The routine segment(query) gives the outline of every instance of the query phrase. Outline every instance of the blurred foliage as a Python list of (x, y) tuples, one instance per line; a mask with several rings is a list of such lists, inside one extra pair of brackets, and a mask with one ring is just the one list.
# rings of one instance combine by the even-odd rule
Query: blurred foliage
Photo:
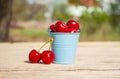
[(116, 0), (116, 2), (109, 4), (111, 5), (110, 9), (111, 7), (111, 17), (110, 15), (111, 19), (111, 23), (113, 27), (113, 29), (117, 29), (119, 27), (120, 30), (120, 0)]
[(34, 37), (43, 36), (41, 37), (48, 35), (47, 32), (46, 32), (42, 30), (30, 29), (17, 29), (12, 32), (15, 34), (19, 34), (17, 35), (21, 34), (25, 36)]
[[(12, 37), (13, 41), (35, 41), (35, 40), (38, 41), (45, 41), (49, 39), (49, 35), (48, 34), (45, 30), (33, 29), (11, 29), (10, 32), (10, 36)], [(16, 40), (14, 40), (14, 39), (15, 39)], [(11, 39), (11, 41), (12, 41), (12, 40)]]
[(67, 1), (71, 4), (76, 4), (77, 5), (81, 4), (80, 0), (69, 0)]
[(43, 13), (40, 12), (36, 14), (35, 19), (38, 20), (44, 20), (45, 18)]
[[(120, 39), (120, 31), (119, 24), (117, 24), (111, 25), (111, 16), (114, 16), (111, 14), (107, 14), (107, 13), (103, 11), (104, 12), (100, 12), (96, 10), (95, 10), (91, 13), (90, 13), (86, 10), (81, 17), (80, 16), (78, 21), (80, 22), (81, 26), (81, 39), (79, 40), (84, 41), (88, 41), (86, 40), (93, 41), (101, 41), (99, 40), (104, 41), (119, 41)], [(115, 13), (116, 18), (118, 17), (117, 13), (116, 15)], [(118, 22), (120, 22), (119, 20)]]
[(26, 20), (32, 19), (43, 20), (45, 19), (44, 14), (47, 10), (47, 7), (44, 5), (30, 4), (27, 3), (26, 0), (14, 0), (12, 9), (13, 13), (13, 19)]
[(66, 12), (66, 10), (67, 6), (63, 4), (60, 5), (54, 8), (53, 14), (52, 17), (54, 20), (58, 20), (67, 21), (72, 18), (72, 16)]
[(110, 17), (110, 16), (103, 12), (99, 12), (96, 10), (95, 10), (91, 13), (90, 13), (86, 10), (80, 18), (79, 16), (79, 21), (82, 25), (84, 28), (85, 33), (88, 35), (95, 33), (96, 31), (100, 29), (103, 24), (109, 23)]
[[(91, 13), (90, 13), (86, 10), (81, 16), (77, 18), (77, 20), (80, 24), (81, 25), (81, 29), (80, 40), (83, 41), (120, 41), (120, 14), (119, 6), (120, 0), (115, 0), (119, 2), (115, 3), (111, 3), (111, 12), (109, 13), (105, 13), (104, 11), (100, 12), (96, 9)], [(45, 19), (44, 15), (48, 8), (44, 5), (34, 4), (29, 4), (24, 0), (14, 0), (13, 7), (13, 19), (26, 20), (32, 19), (33, 20), (45, 20)], [(11, 31), (11, 35), (16, 36), (21, 36), (31, 38), (37, 38), (42, 37), (40, 38), (48, 39), (49, 37), (47, 33), (43, 30), (30, 30), (25, 29), (21, 30), (19, 29), (17, 30), (15, 29)], [(70, 19), (74, 19), (75, 17), (71, 15), (67, 12), (66, 11), (68, 5), (62, 4), (61, 5), (54, 7), (53, 13), (52, 15), (52, 19), (55, 20), (61, 20), (66, 22)], [(75, 2), (80, 1), (78, 0), (68, 0), (74, 3)]]
[(19, 19), (17, 18), (24, 20), (25, 18), (26, 20), (29, 15), (27, 13), (27, 5), (26, 0), (14, 0), (13, 3), (12, 11), (13, 15), (12, 18), (15, 19)]

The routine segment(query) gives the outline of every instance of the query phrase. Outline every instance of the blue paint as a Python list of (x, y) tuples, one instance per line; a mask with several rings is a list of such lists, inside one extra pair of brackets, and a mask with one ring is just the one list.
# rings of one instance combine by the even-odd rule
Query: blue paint
[(78, 41), (80, 33), (64, 33), (54, 32), (50, 32), (50, 37), (54, 36), (55, 38), (52, 45), (52, 50), (55, 54), (55, 59), (54, 63), (59, 64), (74, 64), (75, 63), (76, 51)]

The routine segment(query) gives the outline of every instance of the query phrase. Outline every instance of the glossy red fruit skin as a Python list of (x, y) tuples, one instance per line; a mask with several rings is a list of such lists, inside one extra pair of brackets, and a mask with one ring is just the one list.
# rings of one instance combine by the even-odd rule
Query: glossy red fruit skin
[(80, 28), (79, 23), (78, 23), (74, 20), (70, 20), (67, 22), (67, 26), (70, 28), (75, 28), (77, 30)]
[(58, 21), (55, 25), (55, 32), (67, 32), (68, 28), (68, 27), (64, 22), (60, 21)]
[(55, 31), (55, 27), (54, 29), (55, 25), (53, 24), (49, 26), (51, 27), (50, 28), (51, 32), (54, 32)]
[(76, 28), (68, 28), (68, 31), (66, 32), (71, 33), (77, 33), (77, 32)]
[(50, 51), (51, 50), (46, 50), (42, 52), (41, 57), (42, 60), (44, 64), (50, 64), (54, 61), (55, 57), (54, 52)]
[(32, 63), (39, 63), (39, 62), (41, 58), (41, 54), (39, 52), (34, 49), (30, 51), (29, 56), (29, 61)]

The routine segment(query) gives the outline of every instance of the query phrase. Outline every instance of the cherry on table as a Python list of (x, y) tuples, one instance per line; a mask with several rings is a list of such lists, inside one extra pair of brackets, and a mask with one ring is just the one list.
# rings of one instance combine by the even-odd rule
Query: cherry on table
[(32, 63), (39, 63), (39, 62), (41, 58), (41, 54), (39, 52), (34, 49), (30, 51), (29, 56), (29, 61)]
[(50, 50), (46, 50), (42, 52), (41, 57), (42, 60), (44, 64), (50, 64), (54, 61), (55, 57), (54, 52)]

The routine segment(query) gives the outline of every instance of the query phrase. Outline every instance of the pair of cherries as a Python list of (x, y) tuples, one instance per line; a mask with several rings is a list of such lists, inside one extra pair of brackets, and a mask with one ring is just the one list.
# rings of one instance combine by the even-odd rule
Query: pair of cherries
[(78, 32), (80, 28), (79, 23), (74, 20), (70, 20), (65, 24), (63, 21), (59, 21), (55, 24), (50, 25), (50, 27), (49, 27), (52, 33), (53, 32), (61, 32), (70, 33), (74, 33)]
[(41, 53), (40, 53), (36, 50), (34, 49), (30, 51), (29, 56), (29, 61), (32, 63), (39, 63), (40, 61), (41, 60), (42, 60), (44, 64), (51, 64), (54, 60), (55, 56), (53, 52), (50, 50), (46, 50)]
[[(29, 56), (30, 57), (28, 57), (30, 62), (33, 63), (39, 63), (41, 59), (43, 63), (46, 64), (50, 64), (54, 61), (55, 57), (54, 52), (50, 50), (51, 46), (52, 43), (54, 38), (51, 38), (50, 40), (43, 45), (42, 45), (40, 49), (38, 51), (34, 49), (30, 51)], [(42, 49), (41, 48), (43, 48), (45, 44), (46, 45), (49, 41), (50, 43), (49, 49), (44, 51), (42, 53), (38, 52)]]

